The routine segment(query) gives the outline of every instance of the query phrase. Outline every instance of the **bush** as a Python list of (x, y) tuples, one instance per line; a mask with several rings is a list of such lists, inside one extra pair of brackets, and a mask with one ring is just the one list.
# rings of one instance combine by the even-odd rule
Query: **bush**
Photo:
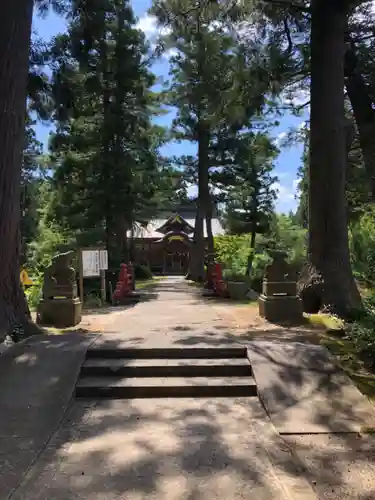
[(223, 278), (229, 281), (239, 282), (243, 282), (248, 280), (248, 277), (243, 273), (236, 273), (229, 269), (225, 269), (223, 272)]
[(351, 226), (350, 234), (350, 246), (353, 271), (356, 278), (373, 286), (375, 285), (375, 207), (369, 207), (365, 214), (361, 216), (357, 222)]
[(144, 265), (136, 264), (135, 263), (134, 269), (135, 279), (143, 280), (146, 279), (152, 279), (153, 275), (149, 267)]
[[(265, 268), (272, 260), (268, 253), (268, 250), (283, 250), (287, 252), (289, 256), (289, 261), (297, 271), (301, 270), (305, 258), (306, 246), (306, 230), (295, 225), (289, 217), (281, 215), (277, 217), (269, 234), (267, 235), (257, 235), (255, 248), (253, 258), (251, 278), (251, 287), (259, 293), (261, 290)], [(215, 238), (215, 248), (217, 261), (223, 264), (224, 272), (224, 276), (237, 281), (246, 276), (248, 258), (250, 254), (250, 249), (249, 247), (250, 237), (249, 233), (242, 235), (226, 235)]]
[(31, 311), (35, 311), (36, 310), (41, 298), (42, 294), (42, 283), (43, 282), (39, 281), (34, 284), (35, 285), (30, 286), (25, 289), (25, 294), (27, 301), (29, 307)]
[(95, 308), (99, 308), (103, 306), (102, 301), (100, 297), (96, 292), (92, 291), (85, 296), (85, 300), (84, 305), (86, 308), (90, 308), (94, 309)]
[(353, 343), (356, 350), (360, 356), (366, 363), (369, 366), (373, 369), (375, 368), (375, 316), (373, 313), (367, 314), (360, 320), (356, 321), (348, 326), (348, 336)]

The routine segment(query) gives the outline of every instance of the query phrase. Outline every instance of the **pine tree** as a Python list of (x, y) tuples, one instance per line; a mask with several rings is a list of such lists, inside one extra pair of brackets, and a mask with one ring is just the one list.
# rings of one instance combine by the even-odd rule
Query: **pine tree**
[(198, 183), (197, 211), (193, 246), (191, 252), (189, 277), (197, 281), (204, 280), (204, 222), (206, 222), (209, 256), (214, 253), (211, 222), (213, 201), (210, 189), (210, 172), (216, 165), (211, 160), (213, 156), (212, 151), (216, 146), (219, 130), (238, 130), (248, 124), (250, 116), (263, 106), (267, 83), (259, 91), (259, 79), (254, 79), (254, 92), (249, 91), (249, 56), (245, 56), (240, 50), (235, 32), (229, 29), (225, 22), (225, 16), (221, 5), (208, 0), (154, 0), (152, 12), (169, 33), (162, 41), (167, 49), (175, 49), (178, 54), (170, 58), (172, 82), (167, 95), (167, 103), (177, 108), (177, 115), (173, 125), (174, 136), (180, 140), (187, 140), (197, 144), (197, 153), (195, 159), (189, 158), (189, 171)]
[(234, 159), (219, 174), (227, 185), (226, 192), (226, 224), (229, 230), (237, 234), (250, 233), (248, 266), (247, 273), (251, 274), (253, 255), (257, 233), (265, 233), (269, 227), (270, 220), (274, 212), (274, 205), (277, 194), (275, 186), (277, 179), (272, 173), (274, 167), (273, 162), (278, 153), (277, 149), (266, 134), (249, 132), (240, 135), (236, 138), (229, 154)]
[[(352, 129), (345, 116), (344, 93), (345, 72), (344, 59), (349, 20), (354, 10), (361, 2), (354, 1), (314, 0), (310, 2), (269, 1), (260, 3), (268, 5), (265, 13), (258, 14), (261, 19), (259, 31), (264, 27), (264, 16), (268, 16), (265, 24), (273, 27), (272, 33), (283, 34), (284, 45), (274, 37), (276, 43), (269, 45), (269, 51), (281, 55), (280, 88), (310, 79), (311, 108), (308, 189), (308, 249), (307, 262), (299, 284), (300, 293), (307, 311), (328, 310), (344, 316), (353, 308), (358, 308), (362, 304), (353, 277), (350, 263), (345, 192), (348, 145), (351, 141)], [(278, 74), (278, 68), (271, 65), (270, 69)], [(305, 42), (311, 28), (311, 39)]]
[(54, 178), (58, 192), (58, 203), (68, 208), (60, 214), (71, 228), (87, 231), (96, 227), (102, 227), (102, 238), (110, 253), (110, 260), (117, 265), (120, 259), (129, 259), (127, 233), (139, 217), (144, 220), (146, 207), (155, 209), (155, 197), (159, 180), (163, 173), (159, 163), (158, 148), (161, 138), (159, 128), (151, 126), (151, 117), (156, 101), (150, 89), (154, 82), (154, 77), (148, 69), (147, 49), (143, 33), (135, 28), (136, 21), (129, 3), (118, 0), (109, 0), (96, 5), (77, 0), (72, 11), (68, 33), (57, 38), (52, 49), (54, 73), (53, 84), (56, 106), (57, 133), (52, 142), (52, 149), (56, 167)]

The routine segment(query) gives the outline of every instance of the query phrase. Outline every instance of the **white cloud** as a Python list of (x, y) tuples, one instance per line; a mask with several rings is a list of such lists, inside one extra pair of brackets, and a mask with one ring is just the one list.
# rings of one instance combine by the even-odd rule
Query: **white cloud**
[(283, 183), (279, 182), (279, 181), (274, 184), (274, 186), (278, 193), (278, 199), (280, 202), (285, 201), (290, 201), (295, 199), (295, 197), (298, 193), (298, 191), (299, 179), (293, 179), (292, 181), (287, 183), (283, 182)]
[[(155, 16), (150, 15), (146, 13), (139, 20), (137, 24), (137, 28), (143, 31), (145, 35), (151, 46), (151, 50), (155, 50), (157, 44), (158, 38), (168, 35), (170, 32), (170, 28), (162, 27), (158, 26), (157, 19)], [(176, 49), (172, 48), (163, 52), (163, 58), (168, 59), (171, 57), (176, 55), (177, 53)]]
[(293, 189), (296, 195), (299, 195), (299, 187), (300, 179), (294, 179), (293, 182)]
[(145, 14), (139, 19), (139, 20), (137, 24), (137, 28), (143, 31), (148, 39), (155, 37), (158, 33), (158, 29), (156, 17), (151, 15)]
[(295, 89), (291, 88), (281, 93), (280, 99), (283, 104), (298, 107), (306, 105), (305, 109), (309, 109), (308, 103), (310, 99), (310, 94), (309, 90), (301, 89)]
[(295, 211), (297, 204), (296, 195), (298, 195), (298, 178), (291, 181), (293, 182), (283, 183), (277, 182), (274, 186), (277, 191), (276, 211), (279, 213), (286, 213), (291, 210)]
[(278, 134), (275, 140), (276, 146), (279, 147), (282, 145), (283, 140), (287, 137), (287, 133), (286, 132), (282, 132)]
[(190, 198), (196, 198), (198, 194), (198, 190), (197, 185), (193, 184), (189, 184), (189, 185), (187, 188), (187, 196)]
[(281, 182), (276, 182), (274, 186), (278, 194), (278, 201), (289, 201), (293, 200), (295, 195), (295, 191), (292, 184), (292, 186), (285, 185), (280, 183)]

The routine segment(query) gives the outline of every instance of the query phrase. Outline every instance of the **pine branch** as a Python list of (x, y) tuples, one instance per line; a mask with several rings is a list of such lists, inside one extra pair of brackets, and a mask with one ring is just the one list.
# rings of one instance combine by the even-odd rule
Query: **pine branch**
[(310, 105), (311, 101), (310, 100), (308, 101), (303, 104), (296, 107), (296, 110), (299, 111), (305, 108)]
[(301, 12), (309, 13), (311, 12), (311, 8), (301, 4), (295, 3), (291, 0), (261, 0), (265, 3), (272, 4), (276, 6), (281, 6), (288, 7), (294, 10), (297, 10)]
[(284, 29), (288, 42), (288, 47), (287, 51), (290, 55), (292, 52), (293, 48), (293, 44), (291, 34), (286, 16), (283, 21), (284, 25)]

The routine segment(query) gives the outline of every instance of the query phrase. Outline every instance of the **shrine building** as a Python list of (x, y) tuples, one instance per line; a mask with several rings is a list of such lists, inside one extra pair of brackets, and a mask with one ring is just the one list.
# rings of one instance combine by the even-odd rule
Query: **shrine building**
[[(160, 213), (157, 218), (150, 220), (147, 226), (136, 225), (132, 235), (133, 241), (132, 241), (134, 252), (134, 261), (140, 264), (147, 265), (154, 273), (171, 274), (185, 274), (188, 270), (191, 244), (193, 240), (196, 212), (195, 206), (182, 206), (168, 212)], [(223, 235), (225, 232), (215, 211), (212, 220), (212, 230), (214, 236)], [(204, 223), (204, 236), (207, 241), (207, 231)]]

